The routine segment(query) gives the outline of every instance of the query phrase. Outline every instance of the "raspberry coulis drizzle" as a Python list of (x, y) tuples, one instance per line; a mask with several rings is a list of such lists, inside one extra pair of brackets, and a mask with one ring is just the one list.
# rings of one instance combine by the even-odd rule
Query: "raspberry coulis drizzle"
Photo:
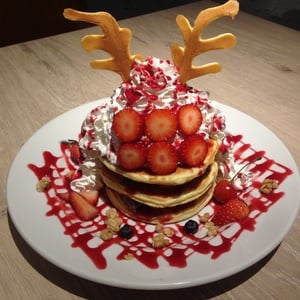
[[(216, 236), (210, 237), (206, 236), (204, 226), (200, 225), (199, 230), (196, 234), (187, 234), (183, 228), (184, 222), (163, 226), (172, 228), (174, 232), (169, 246), (159, 249), (154, 249), (151, 244), (155, 226), (132, 220), (120, 214), (124, 224), (128, 223), (134, 229), (134, 235), (128, 241), (116, 236), (111, 240), (103, 242), (98, 233), (105, 228), (106, 211), (111, 205), (105, 194), (101, 191), (100, 200), (97, 206), (99, 210), (99, 216), (91, 221), (80, 221), (69, 204), (58, 197), (56, 193), (70, 190), (69, 181), (79, 176), (78, 168), (70, 158), (69, 146), (65, 143), (61, 143), (61, 154), (57, 156), (48, 151), (43, 151), (44, 165), (40, 166), (29, 164), (29, 169), (34, 172), (39, 181), (45, 176), (50, 177), (51, 183), (50, 187), (45, 193), (47, 200), (47, 204), (50, 208), (46, 215), (58, 218), (65, 230), (64, 234), (69, 236), (73, 239), (72, 247), (81, 249), (99, 269), (105, 269), (108, 263), (104, 253), (106, 249), (117, 245), (122, 248), (116, 256), (117, 260), (123, 260), (126, 254), (132, 254), (136, 260), (148, 268), (155, 269), (160, 267), (159, 258), (163, 258), (171, 266), (181, 268), (187, 266), (189, 256), (198, 254), (210, 255), (211, 259), (216, 259), (221, 255), (229, 251), (234, 243), (244, 231), (255, 231), (256, 219), (262, 214), (268, 212), (269, 208), (282, 198), (284, 194), (279, 188), (268, 195), (263, 195), (258, 190), (265, 177), (277, 180), (280, 185), (292, 173), (290, 169), (266, 157), (264, 151), (255, 151), (250, 144), (244, 143), (241, 135), (231, 136), (230, 146), (234, 145), (234, 156), (236, 163), (245, 163), (251, 161), (256, 157), (263, 157), (258, 163), (253, 164), (249, 170), (254, 174), (251, 185), (241, 190), (239, 196), (251, 206), (251, 212), (248, 218), (236, 223), (226, 225), (221, 228)], [(212, 201), (203, 209), (212, 213), (218, 209), (218, 205)]]

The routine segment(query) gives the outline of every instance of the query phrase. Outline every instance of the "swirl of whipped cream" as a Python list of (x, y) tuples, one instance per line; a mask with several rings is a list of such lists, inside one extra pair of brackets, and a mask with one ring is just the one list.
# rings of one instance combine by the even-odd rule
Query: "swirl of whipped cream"
[[(150, 112), (154, 109), (160, 109), (164, 108), (171, 109), (175, 112), (183, 105), (192, 103), (198, 105), (202, 112), (203, 117), (203, 121), (197, 133), (203, 135), (206, 139), (213, 138), (220, 140), (224, 137), (225, 123), (225, 118), (223, 114), (217, 107), (216, 103), (209, 99), (208, 93), (204, 91), (199, 91), (185, 84), (180, 83), (177, 69), (167, 60), (152, 57), (148, 57), (145, 61), (140, 61), (136, 60), (131, 71), (131, 81), (122, 83), (115, 91), (110, 99), (101, 100), (101, 105), (91, 111), (88, 115), (82, 126), (82, 136), (79, 142), (80, 146), (84, 153), (89, 150), (94, 150), (100, 155), (107, 158), (111, 163), (117, 164), (117, 157), (116, 153), (118, 148), (119, 142), (113, 133), (111, 127), (114, 113), (118, 112), (126, 107), (131, 107), (137, 111), (146, 114)], [(175, 147), (179, 145), (184, 138), (179, 131), (172, 142)]]
[(121, 109), (125, 106), (129, 106), (140, 112), (149, 112), (155, 108), (170, 108), (176, 105), (176, 95), (178, 91), (177, 86), (179, 86), (178, 79), (178, 74), (176, 68), (167, 60), (161, 60), (157, 58), (149, 57), (143, 62), (136, 60), (130, 74), (132, 79), (130, 82), (125, 82), (117, 89), (112, 97), (113, 101), (117, 107)]

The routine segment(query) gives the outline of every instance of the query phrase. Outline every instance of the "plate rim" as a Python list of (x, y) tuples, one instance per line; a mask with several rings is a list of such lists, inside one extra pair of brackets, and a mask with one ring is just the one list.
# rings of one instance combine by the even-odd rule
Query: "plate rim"
[[(159, 289), (163, 290), (168, 289), (173, 289), (190, 287), (210, 283), (222, 279), (240, 272), (246, 269), (261, 260), (275, 249), (284, 239), (290, 230), (298, 214), (300, 203), (300, 196), (295, 202), (297, 206), (293, 211), (293, 215), (286, 224), (285, 229), (272, 244), (269, 248), (262, 251), (247, 262), (236, 268), (230, 272), (222, 272), (217, 275), (208, 277), (204, 280), (197, 279), (193, 281), (169, 282), (158, 282), (145, 284), (141, 282), (129, 283), (125, 280), (117, 280), (113, 282), (104, 278), (100, 280), (72, 268), (65, 265), (43, 251), (35, 244), (30, 239), (27, 233), (23, 231), (14, 213), (11, 200), (10, 201), (11, 187), (11, 182), (13, 179), (14, 172), (21, 155), (26, 147), (34, 140), (37, 135), (50, 126), (61, 119), (78, 111), (83, 110), (87, 113), (102, 100), (108, 98), (103, 98), (80, 105), (69, 110), (63, 113), (49, 121), (32, 134), (22, 146), (15, 157), (12, 162), (7, 176), (6, 191), (7, 204), (9, 215), (16, 229), (27, 243), (31, 247), (39, 254), (49, 262), (70, 273), (89, 280), (99, 283), (117, 287), (148, 290)], [(294, 166), (287, 166), (292, 169), (293, 173), (291, 176), (295, 177), (300, 178), (298, 169), (295, 161), (290, 152), (283, 142), (267, 127), (257, 120), (243, 112), (233, 107), (217, 102), (218, 106), (220, 106), (222, 110), (231, 110), (243, 117), (247, 117), (252, 121), (263, 127), (265, 131), (272, 135), (289, 156), (289, 159)], [(83, 120), (78, 120), (78, 131)], [(31, 191), (36, 191), (33, 187)], [(49, 217), (44, 216), (45, 218), (50, 219)], [(84, 112), (80, 112), (83, 116)], [(68, 248), (72, 248), (70, 244)], [(68, 236), (67, 238), (71, 240)], [(104, 270), (99, 270), (100, 272)]]

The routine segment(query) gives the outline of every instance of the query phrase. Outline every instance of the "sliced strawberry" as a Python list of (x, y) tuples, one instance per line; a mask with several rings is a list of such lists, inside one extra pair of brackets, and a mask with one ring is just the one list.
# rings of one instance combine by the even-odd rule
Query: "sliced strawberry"
[(140, 143), (125, 143), (120, 146), (118, 152), (118, 160), (120, 165), (124, 168), (128, 170), (133, 170), (142, 167), (146, 161), (146, 150), (144, 146)]
[(201, 165), (205, 158), (207, 154), (208, 150), (208, 145), (206, 141), (199, 135), (191, 135), (186, 138), (180, 145), (179, 150), (180, 159), (181, 163), (185, 164), (189, 166), (197, 166)]
[(79, 144), (78, 142), (74, 140), (71, 140), (67, 143), (69, 143), (70, 155), (71, 160), (76, 164), (78, 164), (80, 160), (81, 156), (80, 147), (79, 149)]
[(178, 157), (176, 149), (169, 143), (167, 142), (154, 142), (149, 148), (147, 154), (147, 160), (150, 168), (152, 172), (156, 174), (163, 175), (171, 173), (176, 169), (178, 161)]
[(70, 198), (70, 193), (68, 192), (59, 192), (58, 194), (57, 192), (57, 196), (61, 199), (67, 202), (69, 202)]
[(216, 214), (213, 218), (212, 221), (215, 225), (222, 226), (229, 223), (239, 221), (248, 217), (250, 211), (249, 207), (243, 200), (236, 198), (230, 200), (220, 207)]
[(175, 136), (177, 129), (177, 123), (178, 123), (176, 115), (169, 110), (167, 109), (156, 109), (158, 110), (153, 110), (145, 119), (145, 131), (148, 136), (154, 141), (164, 141)]
[(81, 177), (82, 175), (81, 171), (80, 170), (80, 169), (76, 170), (72, 170), (68, 172), (65, 176), (65, 180), (69, 182), (70, 182)]
[(184, 134), (189, 135), (195, 134), (196, 132), (199, 128), (202, 122), (202, 115), (201, 111), (197, 105), (193, 104), (186, 104), (179, 109), (178, 114), (178, 126), (179, 128)]
[[(94, 206), (98, 203), (99, 195), (99, 191), (97, 190), (94, 190), (90, 191), (82, 191), (77, 193), (81, 196), (88, 202)], [(72, 193), (66, 192), (58, 192), (57, 195), (59, 198), (67, 202), (70, 202), (70, 194)]]
[(79, 194), (75, 192), (71, 192), (70, 195), (70, 203), (76, 214), (80, 219), (85, 221), (94, 219), (98, 214), (98, 209), (94, 206), (91, 204), (84, 198)]
[(112, 124), (112, 129), (116, 136), (123, 142), (131, 142), (136, 140), (142, 136), (144, 128), (144, 118), (137, 112), (133, 109), (131, 108), (127, 108), (120, 111), (114, 116)]
[(82, 191), (77, 193), (79, 194), (83, 197), (91, 204), (95, 207), (98, 202), (99, 196), (99, 191), (97, 190), (92, 190), (88, 191)]

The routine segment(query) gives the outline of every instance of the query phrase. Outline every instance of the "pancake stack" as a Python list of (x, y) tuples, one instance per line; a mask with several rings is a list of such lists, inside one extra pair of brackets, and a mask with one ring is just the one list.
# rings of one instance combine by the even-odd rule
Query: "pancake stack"
[(218, 165), (215, 161), (215, 156), (218, 150), (218, 143), (214, 140), (210, 140), (208, 153), (201, 167), (186, 168), (182, 167), (177, 167), (176, 171), (167, 175), (155, 175), (145, 171), (127, 171), (111, 163), (105, 159), (101, 159), (103, 164), (100, 171), (101, 177), (105, 186), (106, 193), (111, 202), (117, 209), (130, 218), (140, 221), (153, 224), (165, 224), (178, 222), (189, 218), (199, 212), (211, 199), (218, 171)]

